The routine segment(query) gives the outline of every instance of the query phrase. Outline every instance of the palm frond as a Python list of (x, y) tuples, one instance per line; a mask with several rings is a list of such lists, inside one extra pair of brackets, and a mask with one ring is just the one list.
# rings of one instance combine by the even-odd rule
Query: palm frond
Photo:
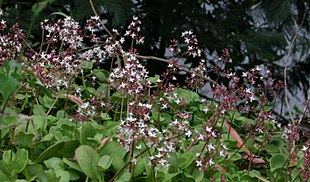
[(131, 19), (131, 14), (133, 6), (132, 2), (129, 0), (103, 0), (104, 9), (110, 14), (112, 15), (112, 26), (124, 25), (127, 21), (129, 19)]
[(262, 2), (260, 7), (266, 12), (266, 17), (269, 23), (274, 26), (277, 27), (278, 27), (289, 18), (292, 16), (292, 5), (290, 1), (291, 0), (280, 0), (282, 1), (276, 0), (271, 0), (267, 1), (264, 1)]

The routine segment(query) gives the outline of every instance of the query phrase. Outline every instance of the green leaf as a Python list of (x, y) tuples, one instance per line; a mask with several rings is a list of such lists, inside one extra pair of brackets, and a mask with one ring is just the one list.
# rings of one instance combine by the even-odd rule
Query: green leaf
[(95, 95), (97, 94), (97, 92), (95, 88), (91, 87), (87, 87), (86, 89), (90, 94)]
[(23, 100), (27, 98), (30, 98), (32, 96), (27, 94), (25, 95), (21, 94), (17, 94), (16, 93), (15, 98), (19, 100)]
[(1, 82), (0, 87), (0, 92), (2, 95), (4, 104), (7, 100), (8, 100), (13, 93), (17, 90), (19, 86), (19, 82), (14, 78), (10, 76), (8, 76), (2, 73), (0, 73), (0, 78)]
[(42, 1), (37, 3), (33, 5), (31, 11), (35, 14), (33, 15), (38, 16), (43, 10), (44, 9), (54, 2), (56, 0), (44, 0), (46, 1)]
[(17, 174), (21, 172), (25, 167), (27, 163), (28, 159), (28, 151), (24, 149), (18, 149), (16, 153), (10, 150), (6, 151), (3, 152), (3, 163), (11, 173), (15, 173)]
[(137, 162), (134, 166), (134, 170), (133, 177), (136, 177), (142, 175), (142, 174), (145, 170), (145, 168), (144, 161), (141, 159), (137, 159)]
[(37, 105), (37, 103), (34, 107), (33, 112), (34, 115), (46, 116), (46, 112), (44, 111), (46, 111), (44, 107), (41, 105)]
[(181, 89), (183, 88), (179, 88), (175, 89), (175, 94), (176, 92), (179, 98), (183, 97), (185, 99), (186, 103), (193, 102), (199, 102), (200, 100), (200, 96), (195, 92), (189, 90)]
[(117, 91), (114, 93), (113, 93), (112, 97), (111, 95), (112, 99), (117, 100), (119, 100), (127, 98), (127, 95)]
[(89, 146), (85, 145), (82, 145), (76, 149), (75, 154), (77, 161), (79, 165), (85, 174), (92, 179), (99, 179), (100, 177), (100, 173), (97, 167), (95, 166), (97, 165), (100, 158), (99, 157), (99, 156), (94, 149)]
[[(183, 174), (185, 174), (183, 175), (190, 179), (194, 180), (196, 182), (201, 182), (203, 180), (204, 174), (203, 172), (199, 171), (199, 169), (198, 168), (194, 168), (192, 171), (192, 168), (187, 168), (190, 170), (186, 170), (186, 173), (185, 170)], [(190, 181), (192, 180), (187, 180)]]
[(283, 149), (284, 145), (284, 141), (280, 139), (278, 139), (271, 141), (272, 142), (266, 144), (265, 150), (269, 153), (271, 154), (274, 153), (278, 153)]
[(67, 140), (69, 141), (65, 141), (61, 147), (62, 148), (58, 149), (57, 153), (64, 157), (70, 157), (74, 155), (74, 153), (75, 149), (81, 144), (76, 140)]
[(90, 138), (95, 137), (93, 136), (97, 133), (96, 132), (94, 128), (91, 123), (87, 122), (84, 122), (81, 127), (80, 140), (80, 141), (82, 145), (86, 145), (87, 144), (88, 138)]
[(24, 149), (17, 149), (16, 156), (16, 162), (14, 166), (16, 171), (18, 172), (16, 173), (19, 173), (23, 171), (27, 163), (28, 159), (28, 151)]
[(106, 136), (111, 137), (116, 135), (116, 128), (118, 127), (119, 123), (120, 122), (110, 121), (105, 121), (103, 124), (103, 132), (105, 135)]
[(121, 145), (114, 141), (107, 143), (102, 149), (100, 153), (101, 156), (106, 155), (112, 156), (113, 155), (118, 156), (118, 158), (122, 158), (123, 159), (126, 154), (126, 151)]
[(112, 119), (109, 115), (108, 113), (101, 113), (100, 116), (103, 120), (111, 120)]
[(131, 173), (130, 175), (129, 171), (125, 170), (127, 171), (125, 171), (122, 173), (121, 174), (117, 179), (117, 180), (114, 181), (116, 182), (129, 182), (131, 179)]
[(274, 176), (275, 174), (269, 170), (265, 170), (265, 171), (267, 175), (270, 180), (270, 181), (274, 181)]
[(112, 157), (112, 165), (116, 170), (120, 170), (125, 164), (124, 160), (122, 159), (125, 157), (126, 153), (125, 149), (119, 144), (114, 141), (107, 143), (102, 149), (100, 153), (101, 156), (106, 155), (108, 155)]
[(11, 176), (11, 174), (9, 170), (6, 166), (3, 161), (0, 160), (0, 169), (2, 173), (8, 176)]
[[(48, 180), (47, 176), (44, 171), (42, 165), (38, 164), (29, 164), (29, 166), (28, 164), (26, 169), (25, 167), (25, 173), (24, 173), (26, 177), (26, 179), (33, 178), (38, 179), (38, 181), (47, 182), (48, 182)], [(28, 181), (32, 181), (34, 180), (30, 180)]]
[(35, 115), (31, 116), (31, 117), (33, 121), (33, 123), (35, 127), (34, 129), (37, 130), (42, 131), (46, 129), (47, 125), (47, 118), (44, 116), (38, 116)]
[(17, 122), (17, 118), (16, 116), (8, 115), (0, 114), (0, 130), (2, 130), (2, 129), (10, 127), (16, 124)]
[(14, 137), (15, 140), (17, 144), (25, 147), (31, 147), (33, 144), (34, 143), (33, 140), (35, 136), (34, 134), (22, 132), (18, 132), (17, 136)]
[(54, 104), (54, 107), (53, 104), (55, 100), (55, 99), (52, 98), (47, 96), (48, 95), (44, 95), (42, 99), (42, 97), (39, 98), (40, 102), (44, 105), (43, 106), (49, 109), (50, 108), (53, 106), (53, 108), (56, 108)]
[(182, 153), (178, 155), (178, 167), (182, 169), (184, 169), (188, 167), (195, 159), (195, 157), (194, 153), (190, 152), (185, 152), (187, 153)]
[(174, 178), (176, 176), (180, 174), (180, 173), (184, 173), (181, 171), (179, 171), (175, 173), (170, 173), (172, 174), (169, 173), (164, 175), (164, 177), (163, 182), (167, 182)]
[(271, 170), (273, 170), (284, 167), (284, 165), (286, 162), (287, 157), (283, 154), (276, 154), (272, 156), (270, 160), (270, 164)]
[(160, 76), (156, 74), (154, 77), (149, 77), (150, 82), (152, 83), (156, 83), (158, 79), (159, 81), (160, 77)]
[(83, 171), (80, 166), (76, 163), (71, 161), (66, 158), (63, 158), (64, 163), (66, 164), (70, 167), (82, 173), (83, 173)]
[(101, 82), (105, 82), (109, 76), (109, 72), (108, 72), (104, 70), (100, 70), (96, 69), (92, 72), (94, 72), (94, 74), (99, 81)]
[(56, 170), (55, 171), (56, 176), (59, 180), (59, 182), (69, 182), (70, 180), (70, 173), (62, 169), (58, 169)]
[(69, 140), (71, 141), (61, 142), (57, 143), (49, 147), (40, 154), (35, 161), (37, 162), (41, 162), (52, 157), (54, 157), (68, 155), (70, 156), (72, 152), (73, 151), (74, 151), (79, 143), (77, 140)]
[(15, 60), (12, 60), (8, 61), (4, 61), (3, 64), (3, 68), (4, 66), (7, 74), (8, 75), (12, 76), (13, 74), (17, 72), (17, 68), (21, 68), (23, 66)]
[(57, 143), (53, 145), (52, 145), (45, 150), (39, 155), (35, 161), (38, 162), (40, 162), (52, 157), (57, 156), (57, 152), (59, 148), (60, 149), (63, 146), (64, 142), (61, 142)]
[(63, 165), (64, 161), (63, 163), (63, 160), (57, 157), (51, 157), (53, 158), (49, 158), (49, 159), (44, 161), (45, 166), (49, 169), (55, 169), (53, 170), (59, 169), (63, 169), (64, 166)]
[(112, 155), (112, 165), (117, 171), (121, 169), (122, 169), (125, 164), (124, 160), (115, 154), (116, 155)]
[(64, 17), (68, 17), (69, 16), (62, 12), (54, 12), (49, 15), (59, 15)]
[(98, 163), (98, 167), (99, 166), (104, 170), (110, 169), (108, 168), (111, 166), (112, 162), (112, 157), (108, 156), (109, 155), (105, 155), (101, 157)]
[(93, 68), (93, 63), (90, 61), (84, 61), (81, 63), (81, 67), (84, 69), (89, 70)]

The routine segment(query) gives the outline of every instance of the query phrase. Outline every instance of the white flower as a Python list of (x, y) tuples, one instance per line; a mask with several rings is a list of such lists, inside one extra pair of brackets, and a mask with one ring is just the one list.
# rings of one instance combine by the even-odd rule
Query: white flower
[(222, 157), (226, 156), (225, 155), (223, 150), (221, 150), (219, 155)]
[(136, 146), (136, 149), (140, 150), (142, 148), (141, 144), (138, 146)]
[(174, 102), (177, 104), (179, 104), (181, 102), (180, 99), (178, 99)]
[(204, 112), (206, 113), (210, 110), (207, 108), (203, 109)]
[(156, 156), (155, 154), (155, 157), (160, 158), (164, 156), (159, 152)]
[(135, 117), (129, 116), (125, 119), (128, 120), (126, 121), (133, 122), (137, 120)]
[(254, 99), (255, 100), (257, 99), (253, 96), (255, 95), (251, 95), (250, 99), (249, 97), (250, 101), (251, 103)]
[(210, 158), (209, 163), (210, 166), (214, 165), (216, 163), (214, 163), (212, 158)]
[(228, 150), (228, 149), (224, 143), (223, 146), (222, 144), (223, 149)]
[(204, 140), (204, 136), (200, 134), (199, 135), (198, 140)]
[(207, 128), (205, 128), (207, 132), (210, 132), (208, 133), (212, 132), (212, 128), (208, 126), (205, 127)]
[(121, 89), (125, 88), (127, 85), (126, 83), (120, 83), (122, 84), (118, 87)]
[(167, 148), (169, 152), (174, 152), (174, 148), (171, 144), (167, 146)]
[(168, 161), (162, 158), (163, 159), (159, 160), (159, 164), (162, 166), (166, 166), (165, 165), (167, 162)]
[(131, 163), (136, 164), (137, 163), (137, 159), (136, 158), (132, 158), (131, 161)]
[(245, 92), (246, 90), (246, 94), (247, 93), (251, 94), (251, 89), (250, 88), (246, 88)]
[(85, 109), (89, 106), (89, 102), (87, 102), (81, 105), (83, 106), (80, 106), (84, 109)]
[(247, 74), (249, 73), (245, 72), (242, 72), (242, 77), (247, 77)]
[(305, 151), (309, 148), (304, 145), (302, 149), (300, 150)]
[(230, 73), (226, 76), (229, 78), (235, 75), (231, 72), (232, 73)]
[(192, 134), (193, 133), (189, 130), (184, 134), (188, 137), (190, 137)]
[(153, 108), (152, 107), (152, 104), (145, 104), (144, 106), (149, 109)]
[(257, 71), (261, 71), (261, 67), (260, 69), (258, 66), (255, 68)]
[(202, 161), (201, 160), (197, 160), (196, 163), (197, 168), (198, 167), (202, 166)]
[(212, 143), (211, 143), (207, 145), (208, 151), (210, 151), (214, 149), (215, 149)]
[(168, 108), (168, 104), (162, 104), (162, 109), (167, 109)]

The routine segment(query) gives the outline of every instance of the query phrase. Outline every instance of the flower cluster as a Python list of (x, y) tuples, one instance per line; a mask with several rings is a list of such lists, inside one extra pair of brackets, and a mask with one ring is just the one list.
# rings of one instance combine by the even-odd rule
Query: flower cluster
[(43, 20), (45, 21), (41, 23), (42, 30), (43, 29), (47, 32), (46, 37), (49, 43), (50, 44), (54, 44), (58, 42), (62, 42), (60, 46), (67, 45), (70, 49), (74, 49), (81, 48), (83, 44), (82, 45), (83, 40), (82, 31), (80, 26), (78, 22), (74, 21), (71, 17), (66, 17), (66, 18), (59, 20), (56, 22), (48, 22), (48, 20)]
[(178, 46), (177, 40), (176, 39), (170, 40), (169, 52), (170, 50), (171, 52), (176, 54), (181, 52), (181, 51)]
[(139, 17), (134, 16), (133, 19), (133, 20), (129, 26), (128, 25), (128, 30), (126, 32), (124, 36), (128, 36), (132, 38), (132, 39), (136, 41), (137, 44), (143, 44), (144, 42), (144, 37), (140, 35), (141, 27), (141, 21), (137, 18)]
[(82, 122), (87, 121), (89, 121), (90, 118), (99, 119), (101, 115), (102, 111), (106, 105), (101, 99), (97, 99), (99, 98), (93, 96), (88, 100), (90, 101), (84, 102), (80, 105), (79, 106), (76, 112), (72, 117), (73, 120), (76, 121)]
[(309, 141), (307, 145), (306, 143), (301, 150), (303, 151), (303, 156), (304, 154), (303, 161), (303, 168), (298, 171), (302, 174), (303, 181), (308, 181), (310, 178), (310, 147), (309, 143), (310, 143)]
[[(8, 31), (6, 21), (2, 20), (0, 22), (0, 65), (2, 65), (2, 62), (6, 60), (11, 60), (13, 59), (18, 60), (21, 58), (17, 55), (22, 51), (22, 43), (25, 37), (25, 36), (23, 32), (19, 27), (18, 24), (14, 24)], [(0, 17), (3, 13), (1, 9), (0, 8)], [(2, 31), (6, 33), (2, 34)]]
[(194, 68), (191, 69), (192, 74), (190, 74), (190, 76), (186, 78), (185, 82), (187, 83), (190, 88), (193, 88), (198, 89), (203, 87), (205, 83), (205, 81), (204, 79), (197, 76), (197, 75), (204, 76), (206, 72), (206, 69), (205, 60), (201, 60), (198, 66)]
[(80, 60), (76, 58), (75, 54), (68, 53), (67, 51), (62, 51), (57, 53), (54, 49), (49, 53), (43, 52), (32, 55), (30, 60), (31, 64), (29, 65), (29, 69), (33, 71), (47, 88), (55, 88), (60, 91), (62, 87), (69, 88), (69, 81), (74, 77), (78, 75), (81, 71), (80, 64)]
[(193, 56), (194, 58), (198, 56), (199, 58), (201, 55), (201, 50), (198, 46), (198, 41), (196, 35), (194, 35), (192, 31), (186, 31), (184, 32), (183, 32), (181, 37), (185, 38), (184, 39), (185, 44), (186, 42), (187, 47), (187, 51), (188, 55)]
[(225, 63), (231, 63), (232, 61), (231, 57), (230, 59), (230, 54), (229, 49), (226, 48), (222, 50), (222, 54), (220, 58), (218, 59), (221, 61)]
[[(91, 32), (91, 35), (95, 35), (94, 33), (98, 31), (99, 31), (99, 30), (101, 26), (100, 17), (98, 16), (92, 16), (91, 18), (86, 21), (86, 25), (85, 25), (87, 30)], [(92, 39), (94, 41), (92, 42), (97, 42), (96, 39)], [(95, 38), (95, 36), (93, 37)]]
[(144, 66), (141, 65), (134, 54), (129, 53), (128, 55), (127, 53), (127, 59), (126, 63), (123, 68), (119, 68), (119, 67), (115, 68), (111, 74), (110, 75), (108, 80), (110, 84), (111, 88), (113, 88), (129, 95), (129, 96), (138, 95), (142, 93), (149, 88), (150, 83), (148, 80), (148, 73)]
[(223, 145), (223, 143), (218, 146), (215, 144), (217, 139), (220, 138), (220, 134), (213, 129), (211, 125), (205, 124), (202, 130), (201, 131), (195, 130), (194, 135), (195, 133), (195, 137), (192, 139), (192, 143), (204, 143), (204, 145), (200, 153), (196, 153), (196, 166), (200, 168), (199, 169), (200, 171), (204, 171), (214, 166), (215, 162), (214, 160), (218, 158), (222, 158), (226, 157), (226, 154), (228, 149), (224, 143)]

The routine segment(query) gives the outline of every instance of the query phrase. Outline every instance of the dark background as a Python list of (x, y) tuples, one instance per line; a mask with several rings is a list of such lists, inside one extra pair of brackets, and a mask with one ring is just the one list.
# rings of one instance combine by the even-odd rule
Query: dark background
[[(275, 78), (279, 80), (284, 80), (283, 72), (286, 65), (288, 72), (287, 77), (290, 103), (302, 109), (301, 103), (308, 97), (310, 70), (310, 30), (309, 1), (303, 0), (200, 0), (92, 0), (102, 19), (106, 20), (108, 29), (117, 28), (120, 33), (124, 33), (133, 16), (138, 16), (142, 23), (142, 31), (145, 38), (145, 44), (138, 50), (141, 55), (155, 56), (163, 58), (167, 56), (166, 50), (171, 39), (176, 39), (182, 42), (181, 33), (186, 30), (192, 30), (197, 36), (200, 47), (204, 48), (203, 57), (211, 64), (215, 64), (224, 48), (229, 48), (233, 63), (226, 65), (239, 74), (256, 66), (267, 67), (271, 70)], [(0, 1), (0, 5), (5, 13), (3, 17), (9, 25), (18, 22), (25, 31), (33, 47), (38, 46), (41, 40), (40, 22), (45, 19), (56, 19), (64, 17), (51, 13), (61, 12), (71, 16), (82, 24), (93, 14), (89, 0), (74, 0), (70, 1), (60, 0), (6, 0)], [(166, 69), (166, 65), (155, 61), (147, 61), (147, 67), (151, 74), (160, 74)], [(284, 106), (283, 95), (276, 112), (283, 116), (287, 110)], [(210, 72), (209, 76), (226, 85), (225, 81)], [(192, 58), (188, 58), (185, 63), (192, 63), (191, 66), (195, 66), (197, 62)], [(181, 86), (185, 79), (185, 75), (178, 75)], [(125, 49), (130, 47), (126, 44)]]

